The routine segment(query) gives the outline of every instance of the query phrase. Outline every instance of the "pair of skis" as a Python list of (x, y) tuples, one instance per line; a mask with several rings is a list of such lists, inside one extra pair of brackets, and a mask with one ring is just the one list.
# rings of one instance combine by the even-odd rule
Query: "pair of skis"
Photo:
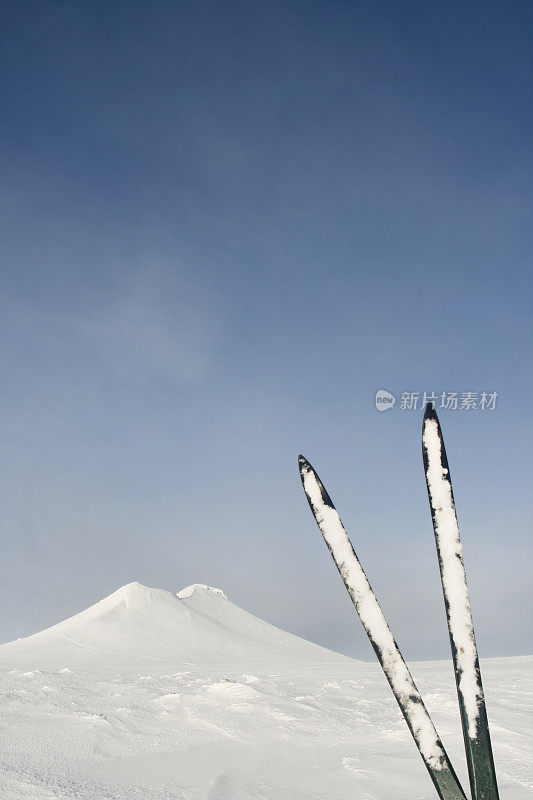
[[(439, 422), (433, 406), (430, 402), (425, 411), (422, 436), (423, 459), (445, 603), (466, 753), (472, 800), (499, 800), (483, 691), (449, 468)], [(314, 469), (303, 456), (299, 456), (299, 468), (304, 490), (315, 519), (352, 600), (441, 800), (467, 800), (464, 792), (427, 710), (332, 501)]]

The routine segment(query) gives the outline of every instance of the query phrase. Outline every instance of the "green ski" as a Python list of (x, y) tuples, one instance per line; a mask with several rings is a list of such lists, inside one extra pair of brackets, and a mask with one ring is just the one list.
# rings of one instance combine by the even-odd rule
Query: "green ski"
[(422, 437), (423, 458), (448, 624), (472, 796), (472, 800), (499, 800), (498, 792), (488, 723), (462, 551), (449, 468), (440, 426), (437, 415), (432, 404), (428, 403), (424, 417)]

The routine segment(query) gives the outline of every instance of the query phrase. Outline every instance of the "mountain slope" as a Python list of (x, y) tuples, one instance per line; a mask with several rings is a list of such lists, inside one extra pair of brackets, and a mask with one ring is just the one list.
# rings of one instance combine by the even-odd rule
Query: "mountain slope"
[(167, 591), (149, 588), (137, 583), (130, 583), (84, 611), (52, 627), (31, 636), (0, 646), (0, 668), (15, 667), (53, 669), (61, 668), (146, 670), (149, 663), (151, 670), (163, 671), (196, 665), (251, 664), (307, 665), (350, 664), (352, 660), (283, 631), (255, 617), (234, 604), (219, 590), (196, 584), (175, 595)]

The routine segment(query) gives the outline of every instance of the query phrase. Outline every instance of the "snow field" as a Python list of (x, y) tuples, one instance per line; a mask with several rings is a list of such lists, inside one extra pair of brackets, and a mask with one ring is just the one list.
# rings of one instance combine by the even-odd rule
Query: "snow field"
[[(175, 604), (173, 595), (134, 585), (47, 632), (0, 647), (0, 797), (10, 800), (313, 800), (325, 800), (435, 800), (435, 791), (379, 666), (346, 659), (269, 626), (208, 589), (196, 589), (186, 600), (186, 610)], [(501, 796), (507, 800), (525, 800), (533, 790), (531, 747), (533, 728), (533, 657), (488, 660), (482, 663)], [(466, 767), (451, 663), (437, 662), (412, 664), (413, 674), (461, 780), (467, 785)], [(147, 659), (145, 649), (151, 633), (167, 629), (169, 608), (176, 609), (174, 654), (167, 638)], [(225, 655), (239, 653), (237, 661), (220, 663), (220, 638), (214, 631), (233, 641)], [(63, 636), (75, 626), (78, 644), (65, 643)], [(190, 629), (191, 618), (199, 621), (205, 616), (205, 627)], [(180, 637), (188, 631), (186, 642), (195, 646), (188, 654)], [(272, 657), (259, 662), (257, 656), (269, 651)], [(78, 660), (80, 652), (90, 660)]]

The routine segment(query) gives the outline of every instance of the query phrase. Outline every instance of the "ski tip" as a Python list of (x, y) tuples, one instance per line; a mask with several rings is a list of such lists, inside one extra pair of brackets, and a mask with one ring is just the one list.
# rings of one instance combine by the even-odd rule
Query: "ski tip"
[(311, 466), (305, 457), (301, 453), (298, 456), (298, 465), (300, 478), (305, 492), (307, 493), (305, 486), (306, 479), (309, 474), (314, 472)]
[(435, 406), (433, 402), (428, 402), (425, 409), (424, 416), (424, 421), (432, 419), (438, 422), (438, 417), (436, 411)]
[(299, 454), (298, 457), (298, 465), (301, 472), (302, 470), (303, 469), (310, 468), (310, 465), (306, 458), (301, 454)]
[(319, 481), (318, 477), (314, 469), (307, 459), (301, 454), (298, 457), (298, 464), (300, 476), (305, 489), (305, 480), (307, 476), (312, 475)]
[[(304, 490), (314, 515), (315, 513), (315, 500), (312, 500), (310, 493), (310, 487), (318, 488), (323, 504), (327, 505), (334, 509), (333, 503), (319, 477), (314, 469), (304, 456), (300, 454), (298, 457), (298, 463), (300, 476)], [(310, 478), (310, 484), (306, 483)]]

